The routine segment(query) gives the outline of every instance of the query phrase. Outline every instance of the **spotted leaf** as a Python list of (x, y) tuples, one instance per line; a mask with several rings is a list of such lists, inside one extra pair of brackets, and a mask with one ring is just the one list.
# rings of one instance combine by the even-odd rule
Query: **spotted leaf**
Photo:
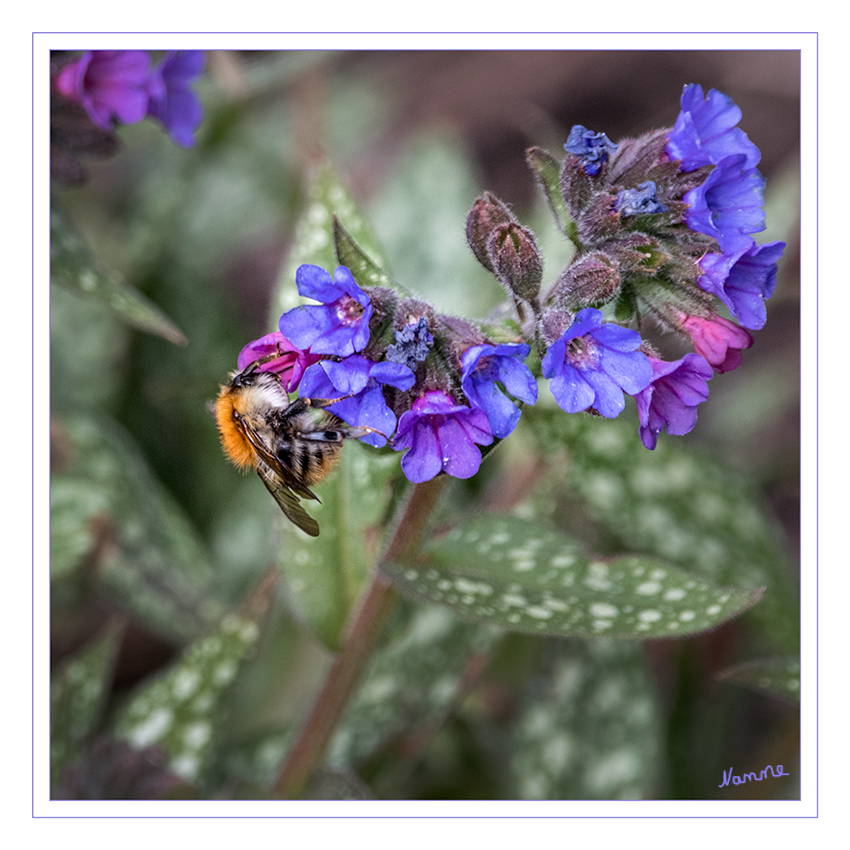
[(631, 642), (596, 639), (549, 641), (542, 666), (513, 725), (513, 743), (510, 765), (515, 797), (522, 799), (647, 799), (656, 791), (662, 744), (659, 708), (650, 674), (640, 646)]
[(660, 559), (629, 555), (606, 561), (583, 556), (576, 543), (560, 533), (512, 516), (484, 515), (462, 523), (428, 548), (423, 563), (391, 565), (386, 569), (401, 591), (412, 597), (449, 606), (462, 617), (498, 625), (510, 630), (535, 634), (645, 638), (680, 636), (707, 630), (736, 615), (758, 601), (762, 591), (718, 587), (698, 579)]

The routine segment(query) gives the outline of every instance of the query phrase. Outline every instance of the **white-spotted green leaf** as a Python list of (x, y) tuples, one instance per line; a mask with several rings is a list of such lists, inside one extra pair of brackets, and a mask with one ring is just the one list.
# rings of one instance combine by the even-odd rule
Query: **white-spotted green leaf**
[[(272, 310), (275, 323), (282, 312), (306, 302), (298, 295), (295, 283), (296, 269), (303, 264), (319, 265), (332, 275), (338, 264), (333, 233), (335, 216), (377, 270), (386, 268), (386, 261), (371, 228), (330, 164), (323, 162), (314, 168), (310, 175), (306, 203), (296, 226), (294, 242), (278, 282)], [(379, 274), (375, 280), (357, 281), (366, 285), (390, 285), (385, 275)]]
[(338, 466), (327, 480), (313, 488), (322, 502), (305, 501), (301, 503), (320, 525), (319, 537), (310, 537), (285, 519), (281, 519), (280, 567), (285, 577), (296, 616), (308, 625), (325, 645), (334, 650), (338, 649), (343, 626), (377, 555), (380, 536), (378, 528), (391, 497), (391, 482), (399, 473), (397, 458), (393, 453), (382, 452), (351, 440), (344, 446)]
[(100, 721), (110, 687), (114, 665), (120, 643), (122, 630), (115, 626), (109, 626), (102, 635), (51, 673), (50, 713), (51, 729), (51, 774), (54, 783), (72, 759), (79, 754), (81, 745), (96, 728)]
[(718, 674), (719, 679), (742, 685), (767, 694), (788, 700), (799, 701), (800, 697), (801, 673), (799, 657), (791, 656), (756, 660), (736, 665)]
[(56, 425), (66, 458), (51, 476), (51, 575), (54, 583), (65, 584), (94, 573), (102, 590), (161, 634), (178, 641), (188, 640), (203, 632), (222, 614), (222, 607), (211, 594), (213, 575), (203, 545), (177, 504), (154, 477), (136, 445), (124, 431), (110, 421), (78, 415), (60, 418)]
[(370, 661), (360, 686), (330, 743), (327, 759), (329, 765), (340, 769), (354, 765), (372, 755), (385, 743), (402, 734), (414, 734), (417, 728), (440, 719), (458, 698), (463, 674), (472, 655), (487, 652), (500, 634), (498, 630), (460, 621), (449, 611), (438, 606), (418, 606), (405, 633), (377, 652)]
[(641, 646), (632, 642), (594, 639), (549, 641), (542, 671), (530, 688), (527, 699), (514, 724), (510, 769), (515, 796), (521, 799), (645, 799), (654, 796), (662, 748), (662, 735), (658, 704)]
[(187, 341), (184, 335), (160, 309), (140, 292), (118, 277), (116, 273), (109, 271), (99, 262), (83, 239), (74, 229), (67, 217), (55, 202), (51, 211), (51, 281), (81, 296), (98, 300), (106, 305), (125, 322), (144, 331), (158, 335), (176, 344), (185, 345)]
[(423, 562), (390, 565), (385, 569), (402, 592), (413, 598), (450, 606), (461, 617), (497, 625), (509, 630), (537, 634), (590, 637), (654, 638), (689, 635), (709, 629), (740, 613), (758, 600), (761, 591), (716, 586), (698, 579), (659, 559), (640, 556), (626, 556), (603, 561), (582, 556), (577, 544), (564, 535), (517, 517), (485, 514), (462, 523), (426, 549)]
[[(613, 420), (569, 414), (539, 406), (525, 409), (521, 424), (531, 429), (550, 461), (550, 489), (545, 503), (536, 502), (536, 515), (560, 505), (558, 521), (565, 521), (568, 531), (577, 536), (604, 533), (613, 550), (638, 552), (663, 558), (711, 584), (766, 588), (762, 601), (747, 615), (766, 635), (791, 652), (798, 648), (799, 614), (797, 589), (779, 529), (761, 507), (755, 490), (739, 475), (681, 442), (680, 438), (661, 435), (655, 451), (646, 451), (639, 438), (636, 420), (623, 416)], [(565, 450), (568, 457), (562, 464), (553, 459)]]
[(206, 772), (215, 754), (217, 730), (225, 718), (225, 704), (239, 672), (257, 642), (260, 628), (254, 619), (230, 614), (225, 617), (217, 631), (196, 641), (188, 647), (177, 663), (153, 681), (144, 684), (133, 695), (117, 717), (114, 726), (114, 734), (138, 749), (151, 746), (161, 747), (166, 753), (170, 770), (188, 781), (203, 784)]

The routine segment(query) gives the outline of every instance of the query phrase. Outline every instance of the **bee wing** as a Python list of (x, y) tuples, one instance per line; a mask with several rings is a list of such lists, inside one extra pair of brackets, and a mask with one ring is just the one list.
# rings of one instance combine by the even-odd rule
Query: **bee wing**
[(255, 450), (257, 456), (256, 469), (265, 486), (274, 497), (286, 516), (296, 525), (311, 536), (319, 536), (319, 525), (304, 509), (300, 504), (299, 497), (319, 500), (307, 487), (299, 483), (291, 472), (282, 464), (280, 460), (268, 447), (259, 435), (243, 419), (239, 419), (236, 424)]
[(256, 467), (258, 473), (266, 487), (275, 499), (289, 520), (305, 532), (314, 537), (319, 535), (319, 525), (305, 510), (300, 503), (298, 495), (267, 465), (259, 462)]

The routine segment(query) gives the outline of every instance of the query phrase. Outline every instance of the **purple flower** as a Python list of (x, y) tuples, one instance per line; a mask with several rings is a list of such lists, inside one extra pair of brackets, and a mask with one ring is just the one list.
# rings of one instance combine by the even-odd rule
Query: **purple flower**
[(308, 349), (315, 354), (325, 354), (346, 357), (363, 349), (369, 341), (369, 323), (373, 310), (369, 297), (358, 285), (347, 267), (338, 266), (333, 277), (325, 270), (316, 265), (300, 265), (296, 273), (296, 281), (300, 295), (322, 302), (322, 306), (315, 305), (299, 306), (282, 315), (279, 322), (280, 332), (300, 349)]
[(481, 455), (477, 445), (490, 445), (493, 439), (487, 416), (483, 411), (456, 404), (450, 396), (439, 390), (430, 390), (413, 403), (412, 409), (401, 415), (393, 448), (399, 451), (409, 449), (401, 460), (402, 470), (409, 480), (417, 483), (432, 479), (442, 471), (457, 478), (469, 478), (479, 470)]
[(168, 53), (160, 65), (153, 71), (149, 83), (150, 100), (148, 107), (149, 114), (160, 120), (175, 143), (187, 148), (195, 145), (194, 132), (200, 124), (203, 117), (203, 108), (199, 100), (189, 86), (202, 73), (205, 59), (203, 51), (173, 51)]
[(666, 150), (671, 159), (681, 159), (681, 170), (688, 172), (709, 164), (718, 164), (728, 156), (745, 155), (744, 169), (754, 168), (760, 160), (760, 152), (741, 129), (736, 127), (742, 116), (740, 108), (726, 95), (712, 88), (704, 98), (702, 86), (690, 83), (684, 87), (681, 99), (681, 110), (668, 140)]
[(116, 118), (126, 125), (141, 121), (147, 115), (149, 98), (148, 89), (150, 59), (146, 51), (86, 51), (75, 61), (64, 66), (57, 75), (55, 84), (59, 92), (70, 100), (81, 103), (94, 124), (107, 131), (112, 130)]
[(646, 354), (637, 350), (642, 341), (638, 332), (613, 324), (604, 324), (602, 313), (594, 308), (587, 308), (577, 314), (572, 324), (546, 352), (541, 364), (544, 377), (551, 379), (550, 388), (558, 404), (568, 413), (575, 413), (592, 407), (607, 418), (615, 418), (625, 407), (624, 392), (633, 395), (645, 389), (652, 379), (652, 368)]
[(277, 373), (287, 392), (293, 392), (298, 386), (304, 372), (309, 366), (319, 361), (320, 357), (297, 348), (279, 332), (273, 332), (244, 346), (238, 358), (237, 367), (240, 371), (259, 359), (264, 361), (257, 370)]
[(470, 347), (462, 354), (462, 388), (472, 407), (482, 410), (486, 413), (493, 435), (498, 438), (504, 438), (514, 430), (520, 418), (520, 410), (496, 383), (500, 381), (509, 394), (528, 404), (536, 403), (538, 393), (536, 380), (528, 368), (523, 362), (530, 352), (529, 346), (524, 344), (483, 344)]
[(697, 416), (696, 406), (708, 398), (707, 382), (713, 375), (712, 367), (701, 355), (689, 353), (679, 360), (670, 362), (650, 357), (653, 373), (652, 383), (635, 396), (639, 415), (641, 440), (648, 449), (654, 450), (658, 435), (665, 426), (668, 434), (681, 435), (689, 433), (696, 424)]
[(786, 244), (778, 241), (758, 246), (753, 242), (749, 248), (733, 254), (708, 253), (699, 263), (704, 273), (698, 282), (701, 288), (719, 298), (745, 329), (761, 329), (766, 321), (766, 309), (764, 301), (772, 296), (776, 284), (777, 264)]
[(764, 179), (757, 169), (746, 167), (746, 156), (728, 156), (717, 165), (702, 185), (687, 192), (683, 199), (689, 206), (685, 219), (686, 224), (690, 229), (716, 238), (723, 253), (732, 254), (750, 247), (753, 241), (749, 234), (765, 229), (763, 202)]
[(623, 216), (631, 216), (653, 214), (667, 211), (668, 207), (658, 202), (656, 195), (657, 190), (656, 183), (650, 180), (642, 183), (636, 188), (625, 189), (618, 192), (614, 209)]
[(618, 145), (611, 142), (605, 133), (595, 133), (580, 125), (574, 125), (571, 129), (567, 141), (564, 145), (565, 150), (569, 153), (577, 156), (588, 175), (595, 176), (609, 156), (617, 150)]
[(404, 365), (387, 361), (376, 363), (360, 355), (353, 355), (340, 362), (326, 360), (316, 364), (307, 369), (301, 382), (300, 396), (327, 399), (350, 396), (328, 407), (330, 411), (351, 425), (373, 428), (378, 432), (361, 437), (362, 441), (376, 447), (384, 446), (395, 430), (397, 421), (396, 416), (385, 402), (382, 385), (389, 385), (401, 390), (411, 389), (415, 381), (414, 373)]

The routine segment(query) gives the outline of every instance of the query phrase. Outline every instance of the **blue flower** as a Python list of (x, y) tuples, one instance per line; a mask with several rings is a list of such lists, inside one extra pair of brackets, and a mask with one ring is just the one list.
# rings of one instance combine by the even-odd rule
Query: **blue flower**
[(456, 404), (450, 396), (439, 390), (430, 390), (417, 399), (410, 410), (400, 416), (397, 434), (393, 442), (393, 448), (399, 451), (408, 450), (401, 460), (402, 469), (408, 480), (418, 483), (432, 479), (442, 471), (457, 478), (468, 478), (474, 475), (480, 467), (481, 455), (477, 445), (491, 445), (493, 438), (487, 416), (483, 411)]
[(745, 155), (729, 156), (720, 162), (709, 175), (703, 184), (686, 193), (683, 199), (689, 206), (685, 218), (686, 225), (692, 230), (714, 237), (718, 242), (723, 253), (732, 254), (750, 247), (753, 241), (749, 234), (763, 230), (765, 226), (765, 215), (762, 207), (765, 180), (756, 168), (747, 168)]
[(615, 152), (618, 146), (610, 141), (605, 133), (595, 133), (580, 125), (574, 125), (571, 129), (567, 142), (563, 145), (566, 151), (579, 157), (581, 163), (588, 175), (595, 176), (609, 156)]
[(296, 273), (296, 281), (300, 295), (320, 301), (323, 306), (313, 305), (299, 306), (282, 315), (279, 322), (279, 328), (282, 334), (298, 348), (304, 350), (309, 349), (311, 353), (346, 357), (364, 349), (369, 339), (369, 323), (373, 310), (369, 297), (358, 285), (347, 267), (338, 266), (333, 277), (325, 270), (315, 265), (300, 265)]
[(417, 364), (424, 361), (434, 343), (433, 337), (429, 330), (427, 318), (423, 316), (416, 321), (408, 324), (403, 328), (395, 332), (395, 342), (388, 347), (386, 356), (389, 361), (403, 364), (411, 369), (415, 369)]
[(658, 202), (656, 195), (657, 190), (656, 183), (650, 180), (642, 183), (636, 188), (625, 189), (618, 192), (615, 204), (615, 210), (623, 216), (631, 216), (653, 214), (667, 211), (668, 207)]
[(203, 108), (199, 100), (190, 87), (191, 83), (202, 74), (205, 58), (203, 51), (173, 51), (168, 53), (162, 62), (153, 72), (148, 84), (150, 95), (148, 110), (149, 114), (160, 120), (175, 143), (187, 148), (195, 145), (194, 132), (201, 123), (203, 116)]
[(411, 389), (415, 381), (414, 373), (404, 365), (385, 361), (376, 363), (360, 355), (353, 355), (339, 362), (326, 360), (313, 365), (306, 370), (301, 381), (299, 393), (302, 397), (326, 399), (350, 396), (326, 408), (351, 425), (373, 428), (377, 432), (360, 437), (362, 441), (376, 447), (384, 446), (395, 430), (397, 422), (396, 416), (385, 402), (382, 385), (389, 385), (401, 390)]
[(638, 332), (613, 324), (604, 324), (601, 311), (588, 307), (577, 314), (572, 324), (546, 352), (541, 364), (544, 377), (551, 379), (550, 388), (558, 404), (568, 413), (575, 413), (592, 407), (607, 418), (615, 418), (625, 407), (624, 392), (634, 395), (647, 387), (652, 379), (652, 368), (646, 354), (637, 350), (642, 341)]
[(713, 89), (704, 98), (702, 86), (694, 84), (685, 85), (681, 100), (681, 110), (667, 143), (666, 150), (671, 159), (681, 159), (681, 169), (686, 172), (711, 164), (717, 164), (729, 156), (745, 155), (744, 169), (754, 168), (760, 160), (760, 152), (741, 129), (736, 127), (742, 116), (740, 108), (726, 95)]
[(689, 433), (696, 424), (697, 416), (696, 406), (708, 398), (707, 382), (713, 375), (713, 369), (700, 354), (689, 353), (679, 360), (670, 362), (650, 357), (653, 374), (652, 382), (635, 396), (639, 415), (641, 440), (648, 449), (653, 450), (656, 446), (658, 435), (665, 426), (668, 434), (681, 435)]
[(709, 253), (701, 260), (700, 265), (704, 273), (698, 282), (701, 288), (719, 298), (744, 328), (761, 329), (766, 321), (765, 300), (771, 297), (775, 288), (777, 276), (777, 263), (785, 247), (785, 242), (778, 241), (757, 246), (754, 241), (748, 248), (732, 254)]
[(536, 403), (538, 393), (536, 380), (531, 372), (523, 362), (530, 352), (529, 346), (524, 344), (482, 344), (470, 347), (462, 354), (462, 389), (472, 406), (486, 412), (494, 436), (500, 438), (508, 436), (515, 429), (520, 417), (520, 410), (498, 385), (500, 381), (509, 394), (528, 404)]

